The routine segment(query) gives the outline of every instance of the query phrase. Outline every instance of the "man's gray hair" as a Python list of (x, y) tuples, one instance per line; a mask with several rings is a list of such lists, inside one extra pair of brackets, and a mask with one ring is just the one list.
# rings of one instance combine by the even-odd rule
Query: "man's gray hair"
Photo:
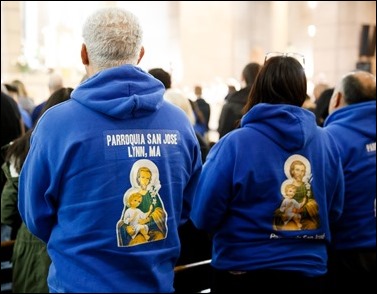
[(88, 17), (84, 24), (82, 34), (87, 50), (90, 62), (97, 70), (101, 70), (126, 64), (131, 64), (136, 65), (138, 61), (142, 43), (143, 32), (139, 22), (136, 16), (130, 12), (120, 8), (105, 8), (99, 10)]

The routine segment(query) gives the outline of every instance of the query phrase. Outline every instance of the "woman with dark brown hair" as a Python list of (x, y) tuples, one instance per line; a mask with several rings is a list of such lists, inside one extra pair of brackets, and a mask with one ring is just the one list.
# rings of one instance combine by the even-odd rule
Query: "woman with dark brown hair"
[[(258, 288), (266, 288), (266, 281), (271, 281), (267, 286), (269, 290), (279, 293), (291, 293), (293, 288), (307, 293), (321, 293), (323, 277), (326, 271), (327, 254), (326, 247), (330, 239), (330, 222), (339, 218), (343, 203), (344, 180), (338, 150), (329, 135), (316, 125), (315, 114), (301, 107), (307, 96), (307, 82), (303, 66), (304, 60), (302, 55), (291, 53), (273, 53), (268, 55), (251, 89), (241, 122), (240, 127), (220, 139), (211, 149), (204, 165), (193, 204), (191, 217), (195, 225), (213, 235), (212, 266), (214, 270), (214, 281), (210, 291), (215, 293), (251, 291)], [(287, 218), (283, 224), (276, 224), (276, 211), (281, 210), (287, 184), (298, 188), (305, 184), (305, 194), (301, 197), (294, 195), (296, 206), (290, 208), (296, 219), (296, 223)], [(313, 217), (321, 221), (312, 222)], [(297, 166), (298, 161), (305, 166)], [(310, 215), (306, 213), (310, 205)]]

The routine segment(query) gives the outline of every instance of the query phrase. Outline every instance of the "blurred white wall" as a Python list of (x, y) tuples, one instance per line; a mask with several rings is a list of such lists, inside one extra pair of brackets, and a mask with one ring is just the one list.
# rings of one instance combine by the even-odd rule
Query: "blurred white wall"
[[(364, 60), (372, 63), (372, 73), (376, 72), (375, 57), (359, 57), (359, 50), (361, 29), (362, 25), (376, 26), (376, 1), (370, 1), (172, 1), (94, 1), (89, 3), (82, 1), (1, 1), (1, 78), (4, 83), (16, 78), (23, 80), (36, 101), (43, 100), (48, 96), (47, 82), (49, 70), (53, 69), (63, 75), (67, 86), (76, 87), (84, 74), (84, 68), (81, 64), (80, 54), (81, 44), (81, 26), (87, 15), (99, 7), (117, 5), (133, 11), (140, 19), (144, 28), (146, 53), (140, 65), (145, 70), (155, 67), (162, 67), (172, 74), (174, 85), (181, 88), (190, 96), (195, 84), (202, 85), (205, 97), (212, 105), (216, 114), (227, 91), (226, 84), (230, 81), (239, 81), (243, 67), (250, 61), (263, 62), (265, 53), (271, 51), (295, 51), (305, 54), (307, 76), (311, 86), (320, 81), (333, 85), (344, 73), (355, 68), (358, 61)], [(216, 129), (216, 117), (211, 126)]]

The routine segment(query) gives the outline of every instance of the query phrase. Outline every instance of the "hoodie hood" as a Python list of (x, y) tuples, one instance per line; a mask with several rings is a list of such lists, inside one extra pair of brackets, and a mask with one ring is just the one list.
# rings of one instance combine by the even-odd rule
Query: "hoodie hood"
[(81, 104), (93, 110), (118, 119), (124, 119), (132, 117), (139, 117), (147, 115), (155, 111), (160, 108), (163, 102), (163, 96), (165, 89), (162, 83), (138, 67), (131, 65), (124, 65), (101, 71), (89, 78), (77, 87), (71, 94), (71, 99), (75, 100)]
[(315, 133), (316, 129), (315, 117), (313, 113), (301, 107), (283, 104), (272, 104), (260, 103), (248, 111), (241, 119), (241, 127), (252, 127), (272, 140), (276, 144), (288, 152), (292, 152), (296, 150), (303, 149), (312, 139)]
[(370, 118), (376, 117), (376, 101), (371, 101), (369, 102), (365, 102), (353, 104), (347, 106), (339, 109), (330, 114), (324, 122), (324, 126), (333, 125), (337, 125), (360, 134), (364, 137), (369, 138), (376, 138), (376, 131), (375, 127), (371, 128), (365, 126), (369, 125), (374, 122)]

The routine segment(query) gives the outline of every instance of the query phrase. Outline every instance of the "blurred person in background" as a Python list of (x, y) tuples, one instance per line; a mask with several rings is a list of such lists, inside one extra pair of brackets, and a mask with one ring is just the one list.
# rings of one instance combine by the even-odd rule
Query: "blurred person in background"
[[(55, 72), (54, 72), (49, 75), (48, 85), (49, 93), (51, 94), (60, 89), (63, 88), (63, 79), (61, 75)], [(34, 125), (40, 116), (40, 114), (45, 105), (47, 100), (46, 100), (35, 106), (35, 107), (31, 115), (32, 120)]]
[(198, 85), (194, 87), (194, 91), (196, 98), (197, 99), (190, 104), (192, 104), (195, 115), (195, 120), (194, 129), (204, 138), (208, 141), (207, 138), (208, 133), (209, 129), (209, 122), (211, 113), (211, 109), (210, 106), (202, 96), (202, 87)]
[(219, 119), (219, 123), (218, 128), (219, 138), (223, 137), (226, 134), (239, 126), (239, 123), (242, 116), (242, 109), (246, 104), (248, 95), (259, 71), (261, 67), (259, 63), (252, 62), (245, 66), (242, 72), (242, 82), (244, 83), (244, 87), (237, 91), (226, 96), (225, 103), (222, 108)]
[(19, 94), (18, 89), (16, 86), (9, 84), (6, 83), (5, 86), (9, 95), (10, 96), (16, 101), (19, 111), (21, 114), (22, 120), (24, 124), (25, 131), (31, 128), (32, 126), (32, 121), (31, 116), (22, 106), (19, 100)]
[(334, 90), (334, 88), (329, 88), (325, 90), (324, 90), (318, 98), (316, 102), (316, 106), (314, 112), (316, 116), (317, 125), (318, 125), (322, 127), (325, 120), (329, 114), (329, 109), (328, 111), (330, 101)]
[(11, 83), (11, 85), (15, 86), (17, 88), (18, 92), (19, 103), (20, 103), (23, 108), (31, 115), (33, 110), (34, 110), (35, 105), (34, 101), (29, 95), (24, 84), (21, 80), (13, 80)]

